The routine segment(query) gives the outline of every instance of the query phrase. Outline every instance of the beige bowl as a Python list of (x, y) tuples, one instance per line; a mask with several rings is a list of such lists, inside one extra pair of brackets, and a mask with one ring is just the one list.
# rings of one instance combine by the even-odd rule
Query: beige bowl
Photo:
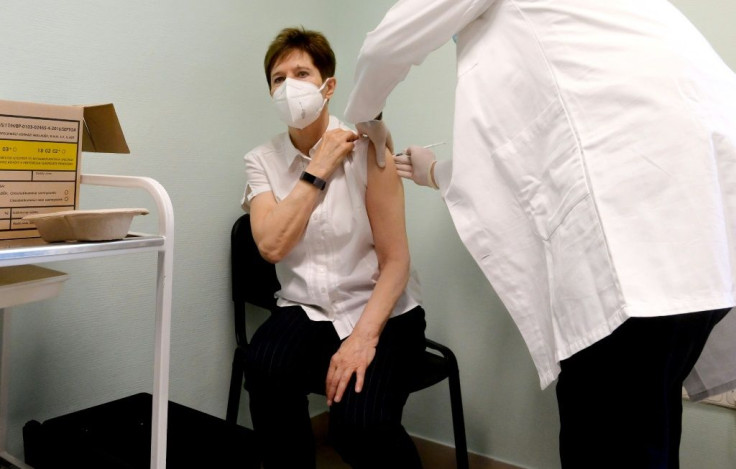
[(43, 240), (48, 242), (69, 241), (109, 241), (123, 239), (127, 234), (134, 216), (139, 215), (145, 215), (149, 213), (147, 209), (139, 208), (123, 208), (119, 209), (81, 210), (62, 211), (50, 213), (27, 215), (23, 220), (28, 220), (35, 224)]

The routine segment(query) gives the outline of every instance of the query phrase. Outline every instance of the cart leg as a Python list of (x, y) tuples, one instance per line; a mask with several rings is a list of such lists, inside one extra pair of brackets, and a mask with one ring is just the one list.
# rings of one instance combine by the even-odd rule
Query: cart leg
[(171, 256), (166, 256), (165, 252), (158, 253), (157, 304), (155, 334), (154, 382), (152, 405), (151, 469), (165, 469), (166, 464), (169, 373), (172, 288), (172, 276), (173, 264)]

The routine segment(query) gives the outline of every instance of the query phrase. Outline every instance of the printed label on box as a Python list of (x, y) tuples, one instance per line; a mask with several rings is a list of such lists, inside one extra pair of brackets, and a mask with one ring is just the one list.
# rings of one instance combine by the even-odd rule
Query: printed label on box
[(0, 239), (10, 239), (39, 236), (33, 224), (22, 220), (25, 215), (75, 209), (77, 198), (78, 165), (81, 140), (81, 121), (49, 117), (21, 116), (0, 113)]

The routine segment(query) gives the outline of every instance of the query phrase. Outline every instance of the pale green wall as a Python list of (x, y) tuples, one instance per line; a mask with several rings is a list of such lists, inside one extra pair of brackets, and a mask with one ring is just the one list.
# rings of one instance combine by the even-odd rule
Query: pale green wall
[[(85, 154), (84, 172), (144, 175), (158, 179), (171, 194), (176, 214), (176, 243), (170, 399), (224, 417), (233, 342), (227, 264), (229, 227), (241, 212), (238, 203), (242, 188), (242, 154), (282, 128), (270, 108), (261, 63), (266, 44), (281, 27), (300, 24), (326, 33), (338, 56), (338, 90), (330, 109), (340, 116), (350, 88), (354, 60), (365, 33), (377, 23), (392, 1), (286, 1), (278, 2), (223, 0), (97, 1), (5, 0), (0, 3), (0, 98), (63, 104), (114, 102), (133, 153), (129, 156)], [(406, 184), (408, 226), (414, 263), (421, 277), (428, 314), (428, 335), (454, 348), (460, 362), (470, 450), (531, 468), (557, 468), (557, 412), (553, 387), (541, 392), (528, 352), (506, 312), (459, 241), (443, 203), (435, 192)], [(151, 391), (155, 255), (136, 255), (48, 265), (72, 274), (60, 298), (13, 310), (10, 441), (13, 452), (21, 453), (20, 429), (27, 419), (44, 419), (137, 392)], [(392, 95), (385, 114), (398, 146), (446, 140), (449, 144), (436, 150), (441, 159), (450, 156), (455, 51), (449, 42), (414, 70)], [(682, 450), (682, 469), (732, 469), (736, 464), (736, 411), (686, 403)], [(730, 0), (675, 1), (698, 25), (731, 66), (736, 68), (735, 4)], [(404, 421), (412, 433), (443, 442), (452, 442), (446, 387), (439, 386), (410, 397)], [(152, 205), (135, 192), (86, 189), (82, 194), (82, 208)], [(155, 212), (135, 222), (138, 229), (154, 230)], [(324, 408), (321, 399), (314, 400), (315, 411)]]

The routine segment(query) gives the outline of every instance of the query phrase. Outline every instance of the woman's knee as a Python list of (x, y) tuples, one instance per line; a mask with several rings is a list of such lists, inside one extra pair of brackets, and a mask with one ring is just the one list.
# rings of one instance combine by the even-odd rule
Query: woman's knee
[(245, 371), (245, 388), (249, 390), (259, 389), (287, 389), (293, 387), (299, 380), (299, 375), (293, 366), (287, 360), (279, 360), (271, 354), (260, 354), (258, 355), (249, 353), (246, 358)]

